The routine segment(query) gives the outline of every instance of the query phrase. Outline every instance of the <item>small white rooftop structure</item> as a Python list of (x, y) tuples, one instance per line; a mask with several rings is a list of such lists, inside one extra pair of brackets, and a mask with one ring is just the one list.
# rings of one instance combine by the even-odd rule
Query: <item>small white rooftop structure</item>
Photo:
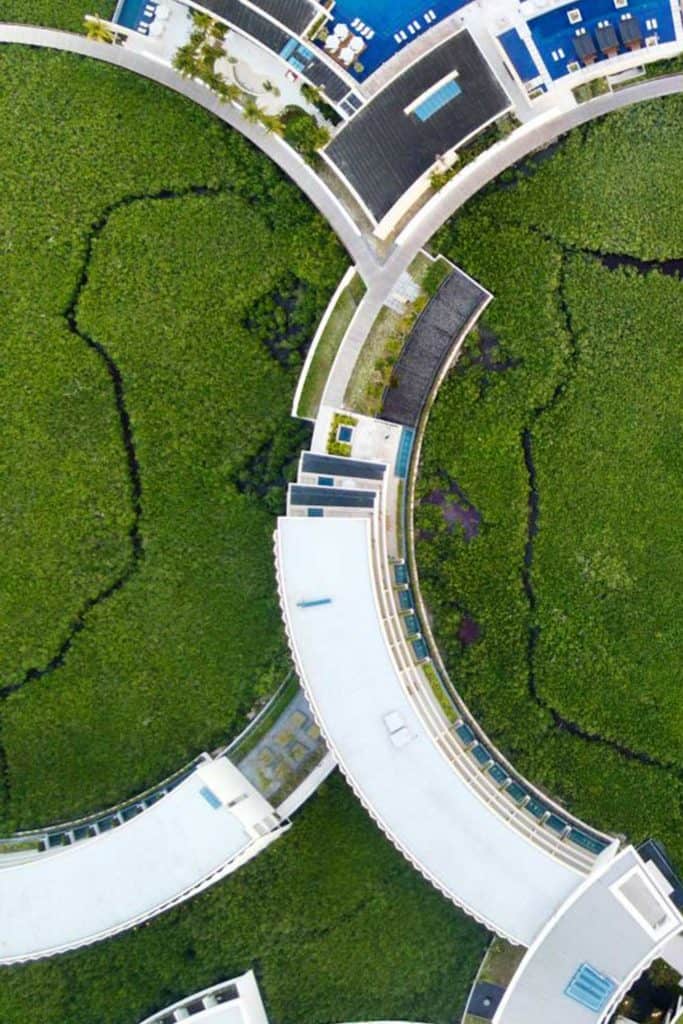
[(255, 976), (251, 970), (242, 976), (218, 984), (186, 998), (145, 1019), (141, 1024), (175, 1024), (176, 1021), (191, 1020), (193, 1024), (269, 1024)]
[(38, 958), (93, 942), (142, 922), (228, 874), (273, 841), (286, 828), (267, 802), (225, 757), (201, 765), (175, 789), (138, 816), (115, 829), (69, 846), (46, 852), (25, 863), (0, 868), (0, 963), (7, 964)]
[(613, 1012), (628, 988), (681, 928), (683, 919), (668, 897), (670, 888), (665, 879), (629, 847), (613, 860), (595, 871), (556, 916), (552, 918), (525, 956), (497, 1010), (493, 1021), (497, 1024), (597, 1024)]
[(337, 761), (365, 806), (398, 848), (434, 884), (474, 916), (513, 941), (529, 946), (549, 919), (579, 886), (585, 876), (552, 856), (510, 826), (460, 776), (430, 738), (406, 694), (386, 641), (377, 606), (371, 564), (371, 518), (308, 518), (279, 519), (276, 557), (284, 616), (299, 672), (310, 702)]

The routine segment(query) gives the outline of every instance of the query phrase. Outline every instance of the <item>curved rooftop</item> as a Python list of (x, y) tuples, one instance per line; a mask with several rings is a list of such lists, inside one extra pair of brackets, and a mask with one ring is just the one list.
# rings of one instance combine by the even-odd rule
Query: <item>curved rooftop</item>
[(401, 675), (385, 637), (372, 568), (371, 521), (366, 517), (332, 516), (314, 519), (295, 516), (278, 521), (277, 562), (284, 615), (295, 657), (308, 697), (337, 761), (372, 816), (412, 863), (438, 888), (488, 926), (517, 943), (530, 945), (545, 923), (580, 884), (584, 875), (516, 831), (459, 776), (432, 740), (406, 694)]
[(218, 984), (187, 997), (146, 1018), (141, 1024), (174, 1024), (178, 1021), (191, 1019), (194, 1024), (269, 1024), (254, 972), (251, 970), (239, 977)]
[(286, 827), (268, 803), (225, 757), (201, 764), (186, 780), (144, 812), (114, 830), (64, 848), (44, 852), (22, 861), (19, 853), (8, 866), (3, 865), (13, 855), (5, 855), (0, 872), (0, 965), (38, 958), (81, 946), (114, 934), (146, 920), (195, 893), (235, 869), (275, 839)]
[(655, 958), (660, 950), (683, 925), (683, 919), (669, 899), (671, 887), (651, 861), (643, 861), (633, 848), (627, 848), (618, 857), (595, 872), (568, 902), (562, 913), (553, 917), (523, 960), (494, 1017), (495, 1024), (526, 1024), (539, 1019), (540, 1007), (544, 1019), (557, 1024), (597, 1024), (614, 1010), (630, 985)]

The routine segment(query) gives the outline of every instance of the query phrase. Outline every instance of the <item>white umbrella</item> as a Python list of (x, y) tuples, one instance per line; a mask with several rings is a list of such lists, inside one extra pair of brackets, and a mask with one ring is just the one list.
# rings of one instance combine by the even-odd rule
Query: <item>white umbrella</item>
[(331, 53), (336, 52), (339, 48), (341, 44), (341, 38), (334, 35), (329, 35), (325, 42), (325, 50)]
[(342, 38), (346, 38), (349, 34), (349, 29), (347, 25), (343, 23), (337, 23), (334, 28), (334, 34)]
[(354, 36), (349, 43), (349, 48), (356, 54), (361, 52), (365, 47), (365, 41), (359, 36)]
[(356, 56), (354, 52), (349, 46), (342, 48), (342, 49), (339, 55), (342, 62), (346, 64), (350, 64), (354, 60)]

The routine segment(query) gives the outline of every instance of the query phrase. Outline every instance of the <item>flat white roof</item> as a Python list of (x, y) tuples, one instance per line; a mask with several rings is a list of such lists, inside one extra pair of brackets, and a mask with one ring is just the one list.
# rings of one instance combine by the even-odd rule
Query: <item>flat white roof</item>
[[(158, 1024), (169, 1019), (174, 1019), (177, 1011), (181, 1013), (191, 1005), (194, 1011), (189, 1015), (194, 1024), (268, 1024), (268, 1020), (254, 973), (250, 970), (242, 976), (226, 981), (188, 996), (145, 1019), (141, 1024)], [(227, 989), (234, 989), (237, 993), (225, 1002), (220, 1002), (221, 997), (225, 997)], [(197, 1004), (204, 1004), (204, 1009), (197, 1009)], [(219, 1005), (209, 1005), (213, 1002)]]
[[(399, 848), (437, 884), (475, 916), (517, 942), (529, 945), (551, 915), (580, 883), (583, 877), (541, 850), (510, 827), (477, 797), (434, 745), (405, 696), (379, 620), (370, 567), (370, 520), (338, 518), (280, 518), (278, 529), (278, 563), (285, 614), (290, 636), (312, 705), (338, 761), (367, 806)], [(401, 716), (406, 731), (391, 736), (385, 717), (393, 712)], [(302, 607), (298, 603), (325, 600), (331, 603)]]
[[(495, 1024), (597, 1024), (611, 1006), (655, 955), (655, 951), (681, 927), (681, 918), (675, 908), (656, 887), (635, 850), (629, 847), (589, 879), (557, 920), (549, 923), (547, 930), (535, 947), (528, 951), (494, 1017)], [(584, 963), (605, 979), (605, 1001), (601, 1007), (593, 1009), (566, 994), (566, 990)], [(654, 933), (647, 919), (661, 921)], [(650, 917), (650, 912), (661, 901), (661, 907)], [(640, 913), (644, 908), (647, 915), (641, 919)]]
[(252, 842), (250, 836), (235, 814), (224, 806), (213, 806), (200, 791), (206, 785), (197, 770), (169, 794), (135, 818), (113, 830), (54, 852), (47, 852), (30, 861), (0, 869), (0, 963), (35, 957), (80, 945), (144, 919), (222, 867)]

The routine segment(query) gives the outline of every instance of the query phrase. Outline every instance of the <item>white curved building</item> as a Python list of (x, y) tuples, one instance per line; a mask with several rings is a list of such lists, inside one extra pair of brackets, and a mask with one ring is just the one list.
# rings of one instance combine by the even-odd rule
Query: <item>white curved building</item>
[(254, 972), (250, 970), (241, 976), (225, 981), (187, 997), (146, 1018), (140, 1024), (177, 1024), (177, 1022), (190, 1020), (194, 1024), (268, 1024), (268, 1020)]
[(138, 816), (108, 832), (69, 846), (30, 855), (5, 855), (0, 866), (0, 964), (10, 964), (43, 957), (89, 944), (139, 924), (197, 893), (255, 856), (290, 827), (227, 759), (205, 760), (177, 787)]

